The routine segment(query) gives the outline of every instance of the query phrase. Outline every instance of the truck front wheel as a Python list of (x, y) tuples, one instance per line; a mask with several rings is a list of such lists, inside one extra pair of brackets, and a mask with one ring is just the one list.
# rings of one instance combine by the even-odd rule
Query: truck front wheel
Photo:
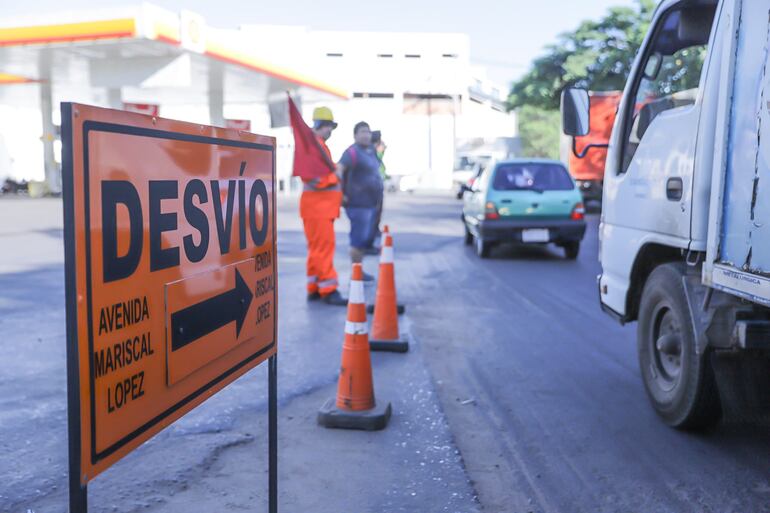
[(684, 264), (670, 263), (661, 265), (654, 269), (644, 287), (639, 308), (637, 344), (641, 375), (649, 398), (653, 407), (662, 419), (670, 426), (681, 429), (703, 429), (716, 423), (722, 414), (714, 374), (707, 354), (697, 354), (695, 336), (682, 280), (686, 270)]

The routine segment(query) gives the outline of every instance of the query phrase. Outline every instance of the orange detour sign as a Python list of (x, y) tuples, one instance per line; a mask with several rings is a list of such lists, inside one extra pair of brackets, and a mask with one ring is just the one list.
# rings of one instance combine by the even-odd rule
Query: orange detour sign
[(275, 139), (237, 131), (76, 104), (62, 104), (62, 120), (70, 437), (70, 472), (75, 472), (82, 489), (95, 476), (250, 369), (276, 354)]

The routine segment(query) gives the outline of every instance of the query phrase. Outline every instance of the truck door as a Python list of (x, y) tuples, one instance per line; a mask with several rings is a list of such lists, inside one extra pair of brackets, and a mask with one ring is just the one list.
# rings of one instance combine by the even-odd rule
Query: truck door
[(630, 77), (615, 129), (615, 155), (608, 163), (605, 179), (605, 200), (604, 214), (605, 234), (614, 233), (621, 239), (639, 240), (644, 234), (655, 233), (669, 245), (687, 248), (690, 238), (692, 182), (701, 100), (699, 85), (715, 11), (716, 2), (682, 2), (672, 4), (657, 17), (634, 74)]

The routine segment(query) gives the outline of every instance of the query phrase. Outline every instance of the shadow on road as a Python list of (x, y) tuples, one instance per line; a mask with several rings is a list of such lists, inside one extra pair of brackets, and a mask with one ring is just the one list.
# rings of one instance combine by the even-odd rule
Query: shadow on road
[(0, 274), (0, 318), (6, 318), (9, 314), (14, 313), (23, 308), (38, 311), (48, 308), (53, 309), (63, 309), (64, 301), (63, 278), (63, 266), (59, 265), (41, 267), (27, 271)]
[[(490, 253), (489, 259), (494, 260), (509, 260), (532, 261), (561, 261), (573, 263), (575, 261), (566, 260), (563, 255), (563, 251), (558, 247), (552, 244), (544, 245), (526, 245), (511, 243), (504, 243), (493, 247)], [(473, 251), (472, 245), (468, 251)]]

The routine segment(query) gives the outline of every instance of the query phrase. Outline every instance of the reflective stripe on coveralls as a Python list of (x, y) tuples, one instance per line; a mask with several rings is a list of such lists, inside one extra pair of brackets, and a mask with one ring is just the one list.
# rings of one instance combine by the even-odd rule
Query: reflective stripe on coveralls
[(338, 280), (336, 279), (328, 279), (330, 280), (319, 281), (318, 283), (319, 291), (324, 290), (331, 288), (335, 289), (338, 285)]

